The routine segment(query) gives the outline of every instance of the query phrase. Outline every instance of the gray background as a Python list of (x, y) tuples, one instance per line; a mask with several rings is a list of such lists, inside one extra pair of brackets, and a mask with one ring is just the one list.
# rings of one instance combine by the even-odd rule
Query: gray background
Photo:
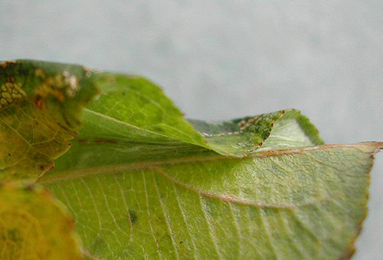
[[(167, 94), (179, 105), (189, 118), (210, 119), (224, 119), (273, 111), (286, 108), (297, 108), (310, 117), (327, 143), (349, 143), (372, 140), (383, 140), (383, 0), (349, 1), (343, 0), (313, 1), (195, 0), (140, 1), (70, 0), (53, 1), (33, 0), (0, 0), (0, 60), (26, 58), (77, 63), (101, 69), (139, 74), (147, 76), (162, 86)], [(370, 211), (362, 234), (357, 243), (358, 249), (355, 259), (383, 259), (383, 188), (383, 155), (379, 153), (372, 173)]]

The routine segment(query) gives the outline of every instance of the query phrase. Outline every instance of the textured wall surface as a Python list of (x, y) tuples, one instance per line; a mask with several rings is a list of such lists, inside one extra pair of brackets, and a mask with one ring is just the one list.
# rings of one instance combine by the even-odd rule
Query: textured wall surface
[[(273, 111), (286, 108), (297, 108), (310, 117), (327, 143), (349, 143), (372, 140), (383, 140), (383, 2), (378, 0), (288, 1), (252, 1), (190, 0), (144, 1), (66, 0), (54, 1), (0, 0), (0, 60), (23, 58), (79, 63), (101, 69), (145, 75), (160, 84), (190, 118), (211, 119), (224, 119)], [(358, 249), (355, 259), (383, 259), (383, 153), (377, 155), (376, 163), (372, 173), (370, 211), (361, 236), (357, 241)]]

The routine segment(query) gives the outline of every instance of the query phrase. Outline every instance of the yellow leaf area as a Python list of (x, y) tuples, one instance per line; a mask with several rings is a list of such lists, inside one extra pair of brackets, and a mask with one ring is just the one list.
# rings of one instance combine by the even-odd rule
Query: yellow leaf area
[(57, 124), (51, 117), (47, 110), (41, 110), (35, 106), (32, 102), (25, 100), (24, 101), (12, 104), (0, 111), (0, 181), (6, 181), (18, 179), (27, 179), (32, 181), (54, 167), (53, 160), (57, 158), (68, 150), (70, 146), (69, 140), (74, 137)]
[(18, 184), (5, 184), (0, 187), (0, 259), (81, 259), (81, 252), (79, 244), (79, 240), (74, 232), (74, 223), (65, 210), (62, 204), (51, 196), (46, 190), (39, 186), (34, 186)]

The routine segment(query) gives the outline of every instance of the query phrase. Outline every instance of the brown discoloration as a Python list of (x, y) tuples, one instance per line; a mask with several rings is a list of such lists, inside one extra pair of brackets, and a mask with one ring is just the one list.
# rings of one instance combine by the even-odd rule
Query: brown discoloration
[(238, 124), (239, 128), (240, 126), (240, 131), (245, 131), (250, 127), (252, 126), (254, 121), (256, 121), (259, 117), (260, 116), (255, 116), (251, 118), (247, 120), (248, 121), (243, 120), (239, 123)]
[(338, 147), (350, 148), (354, 147), (356, 148), (361, 145), (368, 146), (376, 147), (377, 148), (373, 151), (378, 151), (383, 148), (383, 142), (367, 142), (363, 143), (360, 143), (347, 145), (333, 144), (329, 144), (318, 146), (310, 147), (306, 147), (294, 149), (289, 149), (273, 150), (260, 152), (252, 156), (257, 157), (263, 157), (274, 156), (278, 156), (286, 154), (297, 154), (308, 151), (315, 150), (319, 150), (329, 148), (340, 148)]
[(87, 139), (77, 139), (77, 142), (80, 144), (88, 144), (89, 142), (89, 140)]
[(114, 140), (99, 139), (94, 140), (95, 143), (104, 143), (113, 144), (117, 144), (118, 142)]
[(40, 165), (39, 168), (41, 172), (45, 174), (46, 173), (54, 169), (55, 168), (54, 164), (50, 165)]
[(381, 150), (383, 150), (383, 141), (382, 143), (378, 143), (379, 146), (377, 146), (372, 155), (372, 157), (376, 154)]
[(0, 66), (1, 68), (5, 68), (9, 65), (12, 64), (16, 64), (16, 61), (6, 61), (4, 62), (0, 62)]
[[(63, 174), (58, 174), (52, 175), (46, 178), (40, 179), (36, 182), (43, 183), (53, 183), (58, 181), (78, 178), (91, 175), (94, 175), (131, 170), (152, 169), (160, 166), (171, 165), (179, 165), (189, 163), (197, 163), (215, 161), (225, 161), (229, 160), (238, 161), (245, 159), (256, 158), (265, 158), (271, 156), (279, 156), (303, 153), (314, 150), (345, 148), (359, 148), (362, 146), (369, 146), (376, 147), (383, 146), (383, 142), (366, 142), (368, 143), (363, 143), (347, 145), (334, 144), (330, 145), (325, 145), (313, 147), (308, 147), (293, 149), (289, 149), (269, 151), (265, 151), (251, 154), (247, 154), (242, 157), (234, 157), (218, 155), (211, 155), (202, 157), (194, 156), (177, 159), (171, 159), (158, 161), (130, 163), (118, 165), (89, 168), (85, 174), (84, 169), (68, 171)], [(371, 160), (371, 168), (372, 166), (372, 158)]]
[(53, 164), (51, 165), (50, 165), (48, 169), (45, 171), (48, 172), (54, 169), (55, 167), (55, 165)]
[(247, 121), (243, 120), (239, 122), (238, 125), (240, 127), (242, 127), (246, 122)]
[(52, 194), (47, 190), (46, 189), (42, 189), (41, 191), (40, 189), (40, 194), (49, 198), (53, 198)]
[(35, 185), (33, 184), (29, 184), (25, 186), (24, 189), (26, 191), (33, 191), (35, 189)]
[(35, 99), (34, 104), (36, 107), (37, 108), (40, 110), (43, 110), (44, 103), (41, 97), (42, 96), (37, 95)]
[(58, 89), (57, 89), (53, 91), (53, 94), (60, 102), (64, 102), (65, 101), (65, 97), (63, 93)]
[(355, 252), (355, 247), (350, 248), (348, 247), (345, 252), (339, 259), (340, 260), (347, 260), (351, 259)]
[(77, 139), (77, 142), (81, 144), (97, 143), (98, 144), (118, 144), (118, 141), (114, 140), (100, 139), (96, 139), (92, 140), (88, 139)]
[(68, 98), (70, 99), (74, 97), (80, 89), (79, 80), (76, 76), (72, 74), (68, 71), (64, 71), (63, 73), (47, 77), (45, 73), (42, 69), (38, 68), (35, 71), (35, 76), (42, 79), (42, 83), (35, 90), (35, 94), (40, 97), (45, 99), (51, 96), (57, 98), (59, 102), (64, 102)]

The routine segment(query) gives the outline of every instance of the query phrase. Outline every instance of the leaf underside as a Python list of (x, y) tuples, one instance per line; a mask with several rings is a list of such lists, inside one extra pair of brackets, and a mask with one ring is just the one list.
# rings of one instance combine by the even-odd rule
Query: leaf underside
[[(324, 145), (315, 127), (298, 111), (292, 109), (222, 122), (206, 122), (198, 120), (185, 120), (179, 110), (156, 85), (141, 77), (98, 72), (79, 66), (28, 61), (18, 61), (11, 63), (0, 63), (0, 84), (6, 100), (0, 110), (0, 181), (36, 180), (47, 188), (67, 206), (75, 220), (77, 231), (83, 241), (85, 256), (110, 259), (338, 259), (350, 257), (354, 250), (354, 243), (367, 212), (369, 173), (372, 166), (372, 157), (383, 143), (363, 143), (352, 145)], [(16, 99), (6, 99), (17, 88)]]

